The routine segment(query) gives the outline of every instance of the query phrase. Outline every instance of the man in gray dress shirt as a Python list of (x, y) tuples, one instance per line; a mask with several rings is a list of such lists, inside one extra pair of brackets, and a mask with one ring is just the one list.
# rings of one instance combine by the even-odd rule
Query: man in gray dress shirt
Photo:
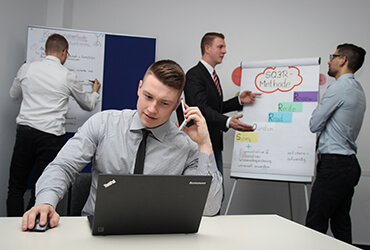
[(120, 111), (112, 110), (99, 113), (90, 118), (67, 143), (62, 149), (54, 161), (49, 164), (37, 183), (36, 205), (23, 215), (22, 230), (33, 228), (36, 215), (40, 213), (40, 224), (44, 225), (48, 215), (50, 219), (49, 226), (54, 227), (59, 223), (59, 216), (54, 209), (78, 174), (89, 161), (93, 160), (91, 189), (90, 194), (82, 212), (83, 215), (93, 215), (97, 184), (97, 178), (99, 174), (134, 174), (135, 155), (142, 137), (142, 129), (146, 128), (151, 132), (147, 139), (146, 154), (144, 168), (144, 174), (154, 175), (158, 174), (179, 175), (209, 175), (213, 177), (204, 213), (206, 215), (214, 215), (220, 209), (222, 194), (222, 177), (217, 168), (205, 119), (197, 107), (186, 107), (185, 114), (187, 121), (194, 120), (194, 126), (183, 128), (184, 132), (180, 131), (176, 125), (169, 120), (172, 113), (178, 105), (185, 82), (185, 74), (178, 64), (169, 60), (163, 60), (155, 63), (148, 69), (143, 79), (139, 84), (138, 93), (137, 110), (124, 110)]
[(306, 225), (311, 228), (323, 233), (327, 232), (330, 220), (331, 230), (335, 238), (348, 243), (352, 243), (351, 228), (350, 209), (355, 186), (357, 185), (360, 177), (361, 171), (359, 164), (356, 157), (357, 149), (356, 140), (360, 131), (362, 124), (366, 107), (366, 101), (365, 94), (359, 82), (355, 80), (354, 74), (363, 64), (366, 51), (360, 47), (350, 44), (343, 44), (338, 46), (334, 54), (330, 55), (329, 68), (328, 75), (333, 77), (337, 80), (330, 84), (317, 107), (313, 113), (310, 122), (310, 128), (313, 133), (321, 133), (318, 142), (319, 161), (318, 159), (316, 179), (312, 189), (310, 204), (306, 220)]

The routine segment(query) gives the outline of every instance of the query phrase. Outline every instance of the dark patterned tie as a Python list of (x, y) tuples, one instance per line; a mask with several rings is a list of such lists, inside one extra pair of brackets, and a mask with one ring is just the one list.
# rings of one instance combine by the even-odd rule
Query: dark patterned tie
[(221, 91), (219, 82), (215, 69), (213, 72), (213, 78), (219, 94), (221, 97)]
[(146, 130), (147, 129), (142, 129), (143, 136), (142, 141), (141, 141), (137, 152), (135, 164), (134, 174), (143, 174), (144, 163), (145, 159), (146, 146), (147, 138), (149, 134), (150, 131)]

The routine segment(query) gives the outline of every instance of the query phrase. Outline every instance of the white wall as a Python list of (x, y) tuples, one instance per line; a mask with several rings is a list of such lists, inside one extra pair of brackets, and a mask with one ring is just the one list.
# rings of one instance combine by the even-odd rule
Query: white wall
[(0, 182), (0, 216), (6, 215), (6, 201), (8, 182), (8, 175), (11, 155), (15, 139), (15, 128), (16, 130), (15, 119), (19, 109), (19, 105), (12, 102), (9, 96), (10, 87), (18, 69), (24, 61), (26, 56), (26, 27), (28, 23), (39, 25), (45, 25), (47, 0), (2, 0), (0, 4), (0, 31), (1, 35), (0, 44), (1, 51), (0, 64), (0, 84), (1, 88), (0, 95)]
[[(328, 55), (334, 53), (338, 44), (346, 42), (354, 43), (363, 47), (370, 53), (370, 30), (366, 27), (370, 20), (368, 13), (370, 1), (362, 0), (349, 1), (343, 0), (331, 0), (327, 1), (285, 0), (239, 1), (201, 0), (176, 1), (166, 0), (157, 1), (145, 0), (132, 0), (123, 2), (119, 0), (74, 0), (72, 18), (72, 28), (112, 32), (128, 34), (153, 36), (158, 38), (157, 59), (170, 58), (178, 61), (186, 71), (200, 60), (199, 42), (203, 34), (209, 31), (217, 31), (225, 34), (228, 53), (221, 65), (217, 66), (226, 98), (234, 96), (239, 90), (232, 82), (231, 73), (244, 60), (285, 59), (289, 58), (322, 57), (321, 73), (326, 74)], [(230, 210), (230, 214), (247, 213), (277, 213), (285, 217), (290, 217), (288, 190), (286, 183), (282, 183), (246, 180), (239, 185), (234, 198), (235, 203)], [(368, 199), (367, 191), (370, 187), (369, 177), (363, 176), (354, 198), (352, 210), (354, 242), (370, 244), (369, 234), (370, 230), (370, 210), (369, 203), (359, 201)], [(367, 152), (369, 147), (370, 131), (368, 131), (370, 115), (368, 109), (358, 143), (359, 147), (358, 158), (367, 176), (370, 171), (370, 156)], [(306, 212), (303, 186), (295, 183), (292, 187), (294, 220), (304, 224)], [(369, 65), (370, 55), (361, 70), (356, 75), (370, 99), (370, 88), (368, 81), (370, 77)], [(229, 165), (232, 158), (234, 131), (229, 131), (225, 136), (224, 162)], [(233, 180), (226, 175), (227, 194), (223, 208), (224, 212)], [(92, 13), (97, 13), (97, 19), (92, 18)], [(334, 80), (328, 78), (328, 84)], [(322, 86), (323, 92), (327, 86)]]
[[(54, 0), (7, 0), (0, 8), (1, 13), (0, 17), (2, 34), (10, 34), (5, 38), (0, 40), (3, 55), (0, 59), (1, 80), (2, 84), (0, 113), (1, 117), (0, 128), (1, 143), (0, 148), (2, 165), (0, 179), (1, 190), (6, 190), (9, 161), (14, 138), (14, 119), (17, 113), (17, 107), (9, 102), (8, 93), (12, 79), (24, 57), (25, 39), (25, 25), (30, 24), (138, 35), (157, 37), (157, 59), (169, 58), (178, 61), (186, 71), (200, 60), (199, 42), (203, 34), (209, 31), (217, 31), (225, 34), (228, 53), (223, 63), (217, 67), (226, 98), (234, 96), (240, 89), (231, 82), (231, 73), (244, 60), (282, 59), (308, 57), (322, 57), (321, 73), (326, 74), (328, 55), (334, 52), (337, 44), (349, 42), (362, 46), (370, 53), (370, 31), (367, 26), (370, 22), (368, 11), (370, 7), (370, 0), (324, 0), (262, 0), (258, 1), (236, 0), (225, 1), (215, 0), (189, 0), (185, 1), (167, 0), (66, 0), (62, 1)], [(237, 188), (230, 214), (243, 213), (276, 213), (286, 217), (290, 216), (287, 183), (244, 180)], [(368, 236), (370, 229), (370, 208), (368, 191), (370, 187), (369, 177), (363, 176), (356, 192), (352, 211), (353, 221), (354, 242), (370, 244)], [(370, 173), (370, 157), (368, 153), (370, 134), (368, 129), (370, 116), (368, 109), (360, 136), (358, 140), (359, 148), (358, 156), (365, 175)], [(303, 188), (298, 184), (292, 184), (294, 219), (303, 224), (305, 216), (305, 206)], [(370, 77), (369, 57), (361, 70), (356, 75), (370, 99), (370, 87), (368, 83)], [(225, 136), (224, 160), (226, 165), (230, 165), (232, 152), (234, 132), (230, 130)], [(0, 191), (0, 215), (4, 215), (6, 191)], [(226, 204), (232, 182), (226, 173)], [(24, 10), (20, 16), (18, 10)]]
[[(244, 60), (282, 59), (288, 58), (322, 57), (321, 73), (327, 73), (327, 63), (329, 54), (334, 53), (337, 44), (347, 42), (357, 43), (370, 51), (369, 30), (361, 24), (369, 23), (370, 18), (367, 12), (370, 2), (366, 0), (347, 1), (343, 0), (320, 1), (292, 0), (234, 1), (206, 0), (172, 1), (128, 0), (130, 1), (112, 0), (103, 1), (97, 0), (74, 0), (72, 18), (72, 28), (102, 31), (138, 35), (145, 35), (157, 37), (158, 41), (158, 50), (157, 59), (170, 58), (178, 61), (186, 71), (200, 59), (200, 50), (199, 45), (202, 35), (208, 31), (219, 31), (226, 35), (227, 54), (223, 63), (217, 67), (226, 97), (233, 97), (239, 90), (231, 81), (231, 73)], [(357, 78), (363, 83), (366, 92), (370, 92), (370, 86), (365, 82), (370, 76), (370, 72), (363, 69), (367, 69), (370, 62), (366, 62), (361, 71), (357, 73)], [(370, 160), (370, 156), (366, 152), (367, 139), (363, 141), (364, 129), (359, 140), (359, 150), (358, 154), (361, 161), (365, 157)], [(226, 148), (224, 154), (225, 162), (231, 162), (231, 146)], [(233, 133), (226, 134), (227, 145), (233, 145)], [(370, 115), (366, 115), (364, 125), (365, 129), (369, 124)], [(370, 166), (363, 165), (365, 169), (370, 170)]]

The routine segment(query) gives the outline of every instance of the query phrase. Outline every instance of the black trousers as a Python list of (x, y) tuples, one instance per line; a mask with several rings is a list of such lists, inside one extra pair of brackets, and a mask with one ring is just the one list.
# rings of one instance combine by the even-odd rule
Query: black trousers
[(309, 209), (306, 219), (306, 226), (325, 234), (328, 229), (329, 223), (334, 237), (347, 243), (352, 244), (350, 209), (354, 192), (354, 187), (358, 184), (361, 173), (361, 170), (357, 159), (355, 155), (347, 156), (342, 155), (322, 154), (319, 158), (317, 169), (316, 179), (313, 185), (311, 195)]
[(17, 125), (16, 139), (11, 162), (9, 177), (7, 204), (7, 216), (22, 216), (24, 212), (24, 193), (26, 192), (28, 185), (28, 180), (31, 174), (33, 167), (35, 167), (34, 173), (34, 177), (32, 181), (32, 186), (31, 197), (28, 204), (27, 209), (31, 208), (34, 204), (35, 200), (35, 184), (45, 168), (55, 157), (64, 144), (65, 143), (65, 139), (64, 135), (58, 136), (40, 131), (27, 126)]

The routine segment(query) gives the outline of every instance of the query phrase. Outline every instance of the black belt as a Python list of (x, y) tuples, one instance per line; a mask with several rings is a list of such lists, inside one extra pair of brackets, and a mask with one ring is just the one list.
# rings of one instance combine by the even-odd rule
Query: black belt
[(23, 125), (17, 124), (17, 130), (26, 131), (38, 131), (38, 130), (26, 125)]

